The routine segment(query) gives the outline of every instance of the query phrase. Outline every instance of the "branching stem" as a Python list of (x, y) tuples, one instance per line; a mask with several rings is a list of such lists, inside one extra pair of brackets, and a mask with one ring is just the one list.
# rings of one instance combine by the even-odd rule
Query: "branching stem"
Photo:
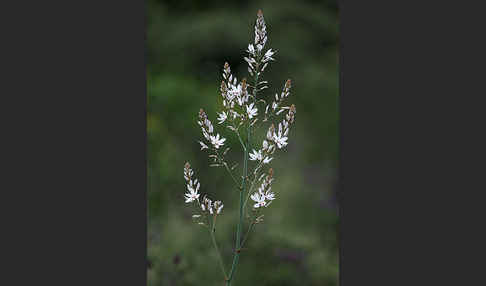
[[(230, 286), (238, 265), (241, 247), (241, 232), (243, 227), (244, 209), (243, 207), (244, 203), (244, 194), (247, 187), (248, 175), (248, 150), (250, 149), (251, 131), (251, 127), (250, 122), (248, 122), (247, 129), (247, 141), (246, 145), (242, 143), (244, 146), (244, 155), (243, 178), (242, 187), (240, 191), (239, 214), (239, 222), (237, 226), (235, 249), (235, 251), (232, 266), (227, 280), (225, 285)], [(258, 82), (258, 72), (255, 72), (255, 87)], [(257, 93), (257, 89), (253, 87), (253, 97), (256, 98)], [(258, 71), (258, 63), (256, 69)]]

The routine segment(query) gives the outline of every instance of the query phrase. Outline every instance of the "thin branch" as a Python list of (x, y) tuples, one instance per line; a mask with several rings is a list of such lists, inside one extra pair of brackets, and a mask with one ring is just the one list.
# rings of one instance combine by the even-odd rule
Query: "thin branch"
[[(218, 258), (221, 269), (224, 275), (225, 279), (227, 279), (227, 275), (225, 270), (223, 260), (218, 246), (214, 235), (215, 230), (216, 216), (215, 214), (213, 217), (213, 223), (211, 229), (209, 229), (210, 235), (214, 246), (218, 255)], [(208, 218), (208, 223), (209, 221), (209, 216)]]
[(228, 172), (235, 183), (238, 189), (239, 189), (241, 188), (241, 184), (237, 182), (236, 178), (234, 176), (229, 168), (227, 163), (224, 161), (223, 160), (223, 164)]
[(250, 232), (255, 224), (254, 220), (250, 225), (245, 235), (241, 244), (241, 248), (243, 247), (246, 241), (247, 240), (250, 233)]

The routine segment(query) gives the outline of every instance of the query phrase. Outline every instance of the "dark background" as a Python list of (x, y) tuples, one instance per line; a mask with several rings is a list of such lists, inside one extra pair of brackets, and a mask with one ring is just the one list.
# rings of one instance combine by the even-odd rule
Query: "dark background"
[[(219, 285), (222, 277), (207, 231), (191, 222), (192, 211), (183, 201), (185, 185), (182, 173), (184, 163), (189, 160), (202, 184), (202, 190), (225, 202), (224, 215), (219, 219), (217, 237), (228, 269), (231, 262), (238, 202), (238, 196), (231, 189), (231, 182), (223, 169), (209, 168), (207, 155), (199, 150), (200, 130), (196, 122), (199, 108), (204, 108), (214, 124), (220, 101), (219, 89), (223, 64), (227, 60), (238, 79), (248, 76), (243, 58), (247, 44), (254, 40), (253, 30), (257, 10), (262, 8), (267, 25), (268, 39), (267, 48), (277, 49), (276, 60), (267, 67), (264, 77), (270, 84), (263, 96), (271, 96), (280, 91), (287, 77), (292, 79), (292, 91), (288, 102), (296, 104), (297, 110), (296, 124), (291, 131), (287, 152), (281, 153), (272, 161), (276, 179), (273, 188), (278, 198), (265, 213), (265, 223), (256, 226), (242, 255), (234, 285), (338, 285), (338, 218), (336, 197), (339, 136), (338, 89), (339, 35), (337, 2), (332, 1), (161, 1), (150, 0), (147, 4), (147, 85), (148, 92), (147, 119), (148, 153), (148, 257), (150, 264), (148, 275), (149, 285)], [(222, 129), (223, 134), (234, 147), (238, 141)], [(235, 152), (229, 156), (235, 161), (241, 161), (241, 153)]]

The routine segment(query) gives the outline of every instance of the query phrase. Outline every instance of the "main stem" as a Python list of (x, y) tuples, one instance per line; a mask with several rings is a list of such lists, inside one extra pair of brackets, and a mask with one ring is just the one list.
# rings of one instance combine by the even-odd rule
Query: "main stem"
[(250, 135), (250, 127), (248, 124), (247, 131), (247, 143), (245, 147), (244, 154), (243, 178), (242, 186), (240, 190), (239, 216), (239, 222), (237, 226), (236, 240), (235, 247), (235, 252), (232, 265), (228, 279), (226, 285), (230, 286), (233, 277), (236, 271), (237, 266), (239, 261), (240, 251), (240, 246), (241, 232), (243, 224), (243, 209), (244, 193), (246, 188), (248, 167), (247, 169), (248, 158), (248, 154)]
[[(243, 211), (244, 199), (244, 195), (247, 184), (248, 176), (248, 155), (250, 146), (251, 132), (251, 127), (250, 122), (248, 122), (247, 131), (247, 141), (244, 150), (243, 180), (242, 185), (240, 191), (239, 216), (239, 222), (237, 226), (236, 240), (235, 247), (235, 252), (231, 269), (228, 278), (225, 285), (230, 286), (238, 265), (241, 248), (241, 233), (243, 226), (243, 221), (244, 215)], [(253, 92), (254, 100), (256, 99), (258, 78), (258, 73), (255, 73), (255, 82)], [(257, 69), (258, 71), (258, 64)]]

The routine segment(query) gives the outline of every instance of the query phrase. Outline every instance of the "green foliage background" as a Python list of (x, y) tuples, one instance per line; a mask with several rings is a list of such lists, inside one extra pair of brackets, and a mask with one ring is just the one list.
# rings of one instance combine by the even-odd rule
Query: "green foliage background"
[[(250, 1), (165, 1), (147, 0), (147, 54), (148, 104), (147, 109), (148, 157), (148, 256), (150, 263), (148, 274), (148, 285), (224, 285), (207, 230), (191, 222), (192, 211), (183, 202), (185, 187), (182, 173), (184, 163), (189, 160), (202, 184), (202, 191), (225, 202), (224, 214), (218, 218), (217, 237), (228, 269), (231, 261), (237, 215), (238, 195), (223, 169), (209, 168), (207, 154), (200, 151), (197, 141), (202, 136), (196, 121), (199, 108), (204, 108), (214, 123), (220, 103), (219, 88), (223, 63), (227, 60), (238, 79), (248, 76), (243, 58), (247, 45), (253, 38), (253, 28), (257, 10), (261, 8), (264, 12), (269, 38), (267, 46), (277, 50), (276, 60), (267, 67), (263, 78), (271, 83), (262, 96), (269, 97), (280, 91), (286, 79), (292, 78), (292, 91), (288, 102), (295, 103), (297, 110), (296, 123), (291, 131), (288, 149), (272, 161), (275, 174), (274, 190), (277, 198), (265, 212), (265, 222), (256, 226), (242, 254), (234, 285), (338, 285), (338, 220), (335, 189), (337, 176), (339, 136), (338, 77), (339, 40), (338, 13), (336, 1), (290, 1), (286, 0)], [(236, 147), (230, 151), (233, 161), (242, 161), (237, 140), (216, 125), (217, 130), (228, 138), (227, 143)]]

